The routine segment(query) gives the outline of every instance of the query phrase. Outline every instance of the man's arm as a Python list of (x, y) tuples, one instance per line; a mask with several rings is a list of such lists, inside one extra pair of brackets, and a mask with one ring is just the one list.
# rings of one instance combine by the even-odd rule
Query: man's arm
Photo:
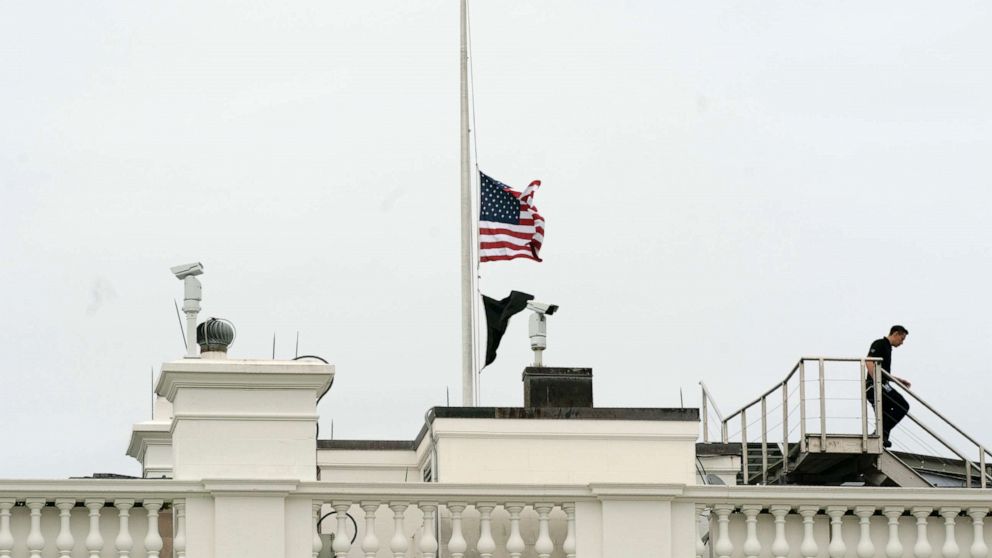
[(866, 361), (866, 367), (869, 378), (873, 381), (875, 380), (875, 361)]

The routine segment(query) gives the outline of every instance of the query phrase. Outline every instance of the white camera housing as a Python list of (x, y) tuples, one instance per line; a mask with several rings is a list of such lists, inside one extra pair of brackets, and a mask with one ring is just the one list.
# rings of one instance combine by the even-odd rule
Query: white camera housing
[(203, 265), (199, 262), (195, 262), (176, 266), (170, 268), (171, 272), (179, 279), (181, 280), (191, 276), (197, 276), (203, 274)]
[(551, 315), (555, 313), (559, 308), (557, 305), (532, 301), (527, 302), (527, 309), (528, 309), (542, 315)]

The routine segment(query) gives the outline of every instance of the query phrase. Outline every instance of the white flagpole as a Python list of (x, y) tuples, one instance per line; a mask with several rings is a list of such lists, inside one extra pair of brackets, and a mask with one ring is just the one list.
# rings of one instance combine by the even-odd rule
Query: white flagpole
[(475, 405), (474, 337), (473, 308), (474, 299), (473, 276), (475, 265), (473, 258), (474, 249), (472, 228), (476, 225), (472, 213), (471, 182), (469, 98), (468, 87), (467, 0), (460, 0), (460, 80), (461, 182), (461, 261), (462, 321), (462, 406), (471, 407)]

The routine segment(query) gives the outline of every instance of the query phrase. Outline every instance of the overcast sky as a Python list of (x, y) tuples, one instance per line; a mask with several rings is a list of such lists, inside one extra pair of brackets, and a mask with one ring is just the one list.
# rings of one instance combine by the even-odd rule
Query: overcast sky
[[(984, 413), (992, 372), (987, 353), (992, 257), (992, 61), (992, 5), (986, 2), (710, 2), (502, 0), (472, 6), (479, 165), (489, 174), (520, 189), (536, 177), (544, 182), (535, 200), (547, 222), (544, 261), (483, 264), (482, 291), (498, 298), (515, 288), (562, 307), (550, 320), (546, 364), (594, 367), (597, 406), (671, 406), (698, 405), (697, 382), (705, 380), (726, 413), (780, 380), (801, 355), (859, 356), (895, 322), (912, 332), (894, 357), (894, 370), (965, 429), (992, 444)], [(322, 435), (340, 438), (413, 439), (428, 408), (460, 397), (458, 13), (456, 0), (329, 2), (198, 2), (5, 2), (0, 13), (0, 258), (4, 318), (0, 323), (0, 477), (61, 477), (102, 472), (140, 474), (138, 464), (124, 455), (132, 423), (150, 418), (150, 370), (184, 354), (172, 301), (182, 294), (168, 267), (197, 259), (205, 264), (203, 315), (231, 318), (240, 333), (231, 356), (269, 358), (274, 331), (277, 358), (292, 357), (297, 330), (301, 353), (321, 355), (337, 366), (335, 385), (319, 405)], [(497, 362), (483, 373), (483, 405), (521, 405), (521, 371), (531, 360), (524, 314), (511, 323)]]

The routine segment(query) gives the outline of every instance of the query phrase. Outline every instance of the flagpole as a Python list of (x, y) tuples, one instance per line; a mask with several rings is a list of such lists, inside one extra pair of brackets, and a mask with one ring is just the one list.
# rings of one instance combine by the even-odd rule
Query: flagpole
[(473, 227), (475, 223), (472, 213), (469, 115), (467, 22), (467, 0), (460, 0), (460, 127), (461, 169), (461, 281), (462, 303), (462, 407), (474, 407), (475, 393), (474, 348), (473, 297), (473, 276), (475, 265), (473, 258)]

